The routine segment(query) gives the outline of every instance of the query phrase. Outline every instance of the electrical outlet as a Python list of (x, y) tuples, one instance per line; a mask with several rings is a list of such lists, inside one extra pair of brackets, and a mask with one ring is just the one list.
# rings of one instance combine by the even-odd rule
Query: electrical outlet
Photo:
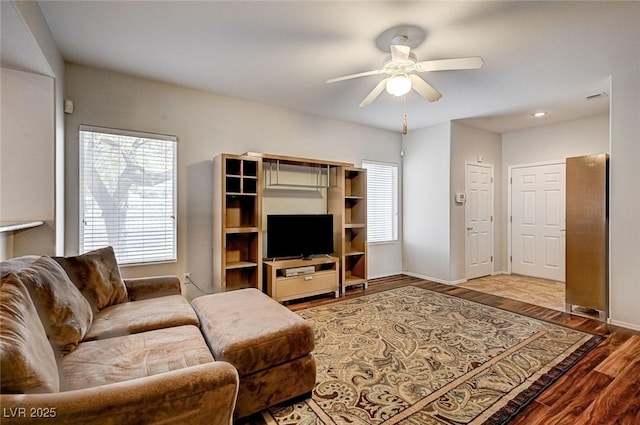
[(191, 276), (189, 272), (185, 272), (183, 276), (183, 279), (185, 284), (189, 284), (190, 283), (189, 281)]

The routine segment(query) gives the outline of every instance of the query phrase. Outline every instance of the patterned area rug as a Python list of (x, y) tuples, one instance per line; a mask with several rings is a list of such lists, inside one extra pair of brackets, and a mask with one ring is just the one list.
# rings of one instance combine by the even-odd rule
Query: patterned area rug
[(539, 393), (569, 369), (585, 354), (599, 343), (602, 338), (462, 299), (411, 286), (407, 286), (354, 299), (303, 310), (297, 313), (314, 324), (316, 337), (317, 383), (311, 398), (275, 408), (264, 414), (267, 423), (283, 425), (294, 424), (392, 424), (415, 425), (504, 424)]

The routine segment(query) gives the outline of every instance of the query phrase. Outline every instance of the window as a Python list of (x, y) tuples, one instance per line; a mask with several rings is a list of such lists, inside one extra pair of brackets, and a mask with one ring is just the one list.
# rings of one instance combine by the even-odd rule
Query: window
[(367, 170), (367, 216), (368, 242), (370, 243), (398, 241), (398, 164), (363, 161), (362, 167)]
[(109, 245), (113, 246), (119, 264), (133, 264), (176, 260), (176, 163), (177, 141), (176, 137), (84, 126), (80, 126), (79, 138), (80, 148), (80, 192), (79, 197), (80, 236), (79, 247), (81, 253)]

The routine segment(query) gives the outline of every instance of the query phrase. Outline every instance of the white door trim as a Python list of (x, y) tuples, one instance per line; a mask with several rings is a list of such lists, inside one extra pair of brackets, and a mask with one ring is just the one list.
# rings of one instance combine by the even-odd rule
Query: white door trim
[(512, 170), (519, 168), (526, 168), (550, 165), (566, 164), (565, 158), (558, 160), (553, 160), (529, 163), (512, 165), (508, 166), (507, 195), (507, 262), (507, 273), (512, 274), (512, 218)]
[[(468, 200), (469, 190), (467, 186), (467, 169), (469, 165), (471, 165), (486, 168), (490, 170), (491, 183), (490, 184), (491, 189), (490, 200), (489, 199), (491, 220), (490, 227), (490, 244), (491, 256), (493, 259), (491, 262), (491, 271), (490, 275), (494, 275), (496, 258), (495, 253), (495, 210), (494, 206), (495, 190), (494, 165), (492, 164), (480, 163), (472, 161), (465, 161), (465, 193)], [(467, 214), (466, 199), (465, 202), (465, 275), (465, 279), (469, 280), (468, 269), (469, 258), (467, 258), (468, 248), (468, 239), (469, 233), (466, 229), (467, 221)]]

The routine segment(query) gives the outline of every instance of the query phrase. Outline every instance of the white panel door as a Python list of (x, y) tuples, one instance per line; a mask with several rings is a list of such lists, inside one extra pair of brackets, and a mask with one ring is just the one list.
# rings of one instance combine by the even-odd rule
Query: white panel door
[(544, 165), (513, 167), (511, 175), (511, 248), (512, 261), (511, 268), (513, 273), (565, 282), (565, 163), (556, 163)]
[(493, 166), (485, 165), (467, 164), (465, 177), (466, 195), (465, 221), (466, 227), (465, 245), (466, 251), (466, 278), (471, 279), (492, 274), (493, 249)]

